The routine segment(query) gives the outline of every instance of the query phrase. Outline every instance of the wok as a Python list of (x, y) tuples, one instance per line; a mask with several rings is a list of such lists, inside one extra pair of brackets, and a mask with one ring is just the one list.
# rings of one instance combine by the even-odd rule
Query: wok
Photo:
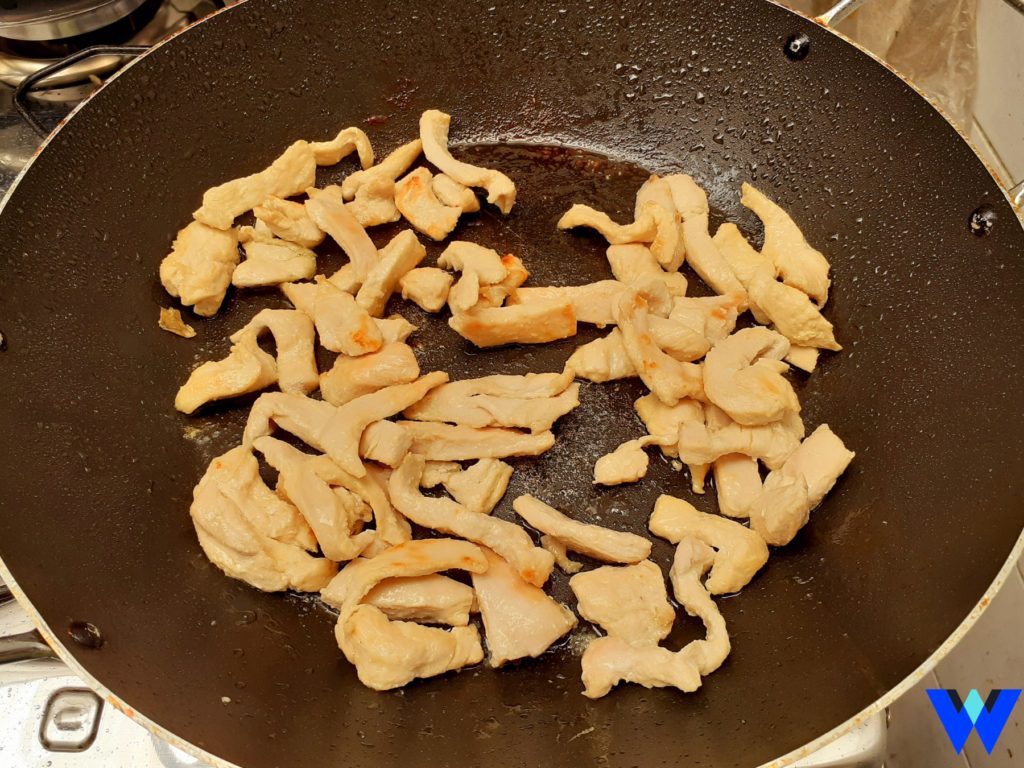
[[(109, 699), (164, 736), (215, 763), (260, 768), (302, 765), (645, 765), (753, 766), (777, 759), (891, 700), (956, 640), (998, 584), (1024, 525), (1024, 426), (1016, 384), (1024, 359), (1024, 233), (1003, 191), (963, 138), (920, 94), (878, 62), (821, 26), (761, 0), (654, 1), (595, 7), (579, 0), (522, 4), (439, 2), (413, 8), (375, 2), (253, 0), (218, 14), (144, 56), (103, 88), (51, 139), (9, 196), (0, 219), (0, 327), (6, 342), (0, 379), (1, 570), (57, 652)], [(833, 263), (834, 289), (827, 311), (846, 349), (797, 382), (808, 425), (827, 421), (859, 456), (795, 543), (779, 551), (743, 594), (720, 603), (734, 643), (731, 657), (694, 695), (624, 686), (598, 702), (580, 696), (578, 651), (571, 645), (497, 672), (482, 667), (381, 695), (361, 687), (333, 641), (332, 613), (303, 596), (262, 594), (226, 577), (202, 557), (188, 515), (191, 489), (211, 457), (238, 443), (247, 404), (230, 403), (187, 418), (172, 410), (174, 391), (197, 360), (223, 356), (226, 337), (262, 307), (281, 303), (275, 292), (232, 294), (217, 319), (198, 321), (199, 339), (179, 340), (156, 328), (156, 304), (167, 304), (156, 266), (208, 186), (264, 167), (293, 139), (322, 139), (362, 120), (381, 154), (414, 136), (422, 109), (449, 110), (463, 155), (501, 167), (519, 184), (519, 203), (507, 219), (488, 211), (462, 224), (455, 235), (518, 253), (538, 283), (580, 283), (607, 276), (602, 242), (555, 231), (554, 221), (572, 201), (585, 201), (623, 218), (647, 172), (687, 171), (709, 191), (714, 221), (734, 220), (757, 241), (760, 225), (737, 203), (740, 181), (752, 180), (786, 207)], [(582, 406), (558, 425), (558, 446), (542, 459), (522, 461), (499, 515), (511, 518), (510, 499), (529, 491), (581, 518), (643, 533), (655, 496), (667, 491), (714, 511), (714, 494), (695, 498), (685, 476), (658, 460), (638, 487), (594, 489), (588, 481), (594, 459), (641, 430), (630, 409), (639, 383), (585, 386)], [(579, 340), (533, 348), (474, 353), (439, 320), (402, 309), (423, 330), (413, 337), (423, 370), (444, 368), (454, 377), (558, 368)], [(697, 635), (696, 621), (679, 620), (670, 646)], [(662, 541), (653, 556), (665, 566), (670, 550)], [(328, 273), (341, 259), (328, 251), (321, 266)], [(555, 578), (554, 594), (568, 599), (564, 577)], [(343, 163), (320, 180), (334, 181), (349, 168)]]

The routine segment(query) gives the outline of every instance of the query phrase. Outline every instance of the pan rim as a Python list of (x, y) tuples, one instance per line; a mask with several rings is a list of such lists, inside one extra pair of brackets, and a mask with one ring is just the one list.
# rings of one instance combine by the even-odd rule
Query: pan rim
[[(777, 758), (762, 764), (759, 768), (783, 768), (819, 750), (858, 727), (902, 697), (955, 648), (988, 607), (1024, 554), (1024, 530), (1022, 530), (1006, 560), (987, 589), (969, 613), (945, 640), (915, 669), (896, 685), (859, 712), (815, 739)], [(138, 711), (96, 679), (69, 651), (35, 608), (0, 556), (0, 575), (36, 628), (61, 661), (106, 701), (152, 734), (193, 757), (206, 762), (213, 768), (244, 768), (191, 743)], [(971, 140), (937, 103), (911, 80), (870, 51), (840, 32), (818, 20), (782, 5), (778, 0), (763, 1), (805, 21), (810, 21), (879, 64), (906, 84), (948, 124), (981, 163), (1016, 215), (1017, 224), (1024, 230), (1024, 211), (1013, 203), (1007, 186)], [(0, 200), (0, 216), (36, 160), (70, 120), (112, 82), (159, 48), (214, 17), (246, 4), (249, 0), (238, 0), (172, 33), (152, 46), (149, 50), (126, 63), (69, 113), (42, 142)]]

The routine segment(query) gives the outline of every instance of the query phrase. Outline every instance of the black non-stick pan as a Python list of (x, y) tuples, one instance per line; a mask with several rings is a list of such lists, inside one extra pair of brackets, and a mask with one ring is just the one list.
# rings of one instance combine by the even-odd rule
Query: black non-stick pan
[[(153, 51), (110, 82), (51, 139), (6, 201), (0, 220), (0, 362), (1, 570), (61, 656), (113, 701), (165, 736), (216, 763), (257, 768), (319, 766), (681, 765), (750, 768), (795, 751), (868, 709), (888, 702), (947, 647), (1000, 577), (1024, 527), (1024, 423), (1019, 386), (1024, 359), (1024, 232), (1001, 188), (960, 134), (906, 82), (829, 30), (762, 0), (512, 3), (251, 0), (209, 19)], [(687, 171), (709, 191), (714, 221), (733, 220), (757, 242), (760, 224), (738, 204), (740, 182), (749, 179), (783, 204), (832, 262), (834, 287), (827, 311), (845, 348), (797, 383), (808, 425), (828, 422), (858, 457), (795, 543), (777, 552), (749, 588), (721, 603), (734, 642), (731, 658), (694, 695), (625, 685), (598, 702), (582, 697), (579, 676), (580, 637), (540, 658), (496, 671), (482, 667), (381, 694), (361, 687), (334, 643), (332, 613), (306, 597), (263, 594), (223, 575), (201, 554), (188, 515), (191, 490), (210, 458), (238, 443), (248, 403), (230, 403), (189, 418), (173, 411), (173, 394), (195, 362), (224, 355), (227, 336), (262, 307), (282, 303), (276, 294), (233, 293), (217, 319), (196, 321), (198, 339), (180, 340), (156, 328), (157, 304), (168, 305), (156, 269), (207, 187), (266, 166), (293, 139), (326, 139), (348, 124), (363, 125), (381, 154), (416, 135), (418, 115), (427, 107), (448, 110), (462, 155), (502, 168), (519, 186), (519, 202), (508, 218), (489, 210), (462, 222), (455, 236), (515, 252), (528, 264), (534, 284), (581, 283), (609, 276), (599, 239), (555, 231), (558, 214), (578, 200), (627, 218), (635, 190), (649, 172)], [(540, 460), (522, 460), (499, 515), (513, 520), (508, 500), (528, 490), (579, 518), (643, 533), (655, 496), (672, 492), (714, 511), (714, 493), (696, 498), (685, 476), (657, 458), (639, 486), (596, 490), (589, 481), (594, 459), (643, 429), (630, 409), (640, 384), (585, 385), (582, 406), (558, 424), (558, 446)], [(412, 338), (424, 369), (447, 369), (454, 377), (559, 368), (577, 341), (475, 354), (439, 320), (402, 309), (422, 330)], [(696, 621), (679, 618), (670, 646), (698, 635)], [(340, 264), (340, 254), (324, 251), (323, 272)], [(319, 181), (335, 181), (352, 168), (344, 163)], [(670, 549), (659, 542), (653, 556), (665, 566)], [(554, 593), (568, 600), (563, 576), (555, 578)], [(383, 227), (372, 234), (380, 245), (394, 232)]]

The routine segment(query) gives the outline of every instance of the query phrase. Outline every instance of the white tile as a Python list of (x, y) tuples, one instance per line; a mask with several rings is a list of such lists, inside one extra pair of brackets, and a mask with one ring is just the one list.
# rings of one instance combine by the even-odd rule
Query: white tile
[(955, 752), (926, 694), (926, 689), (940, 687), (934, 673), (928, 673), (921, 682), (890, 707), (890, 724), (888, 736), (888, 758), (885, 763), (886, 768), (969, 768), (966, 757)]
[(1002, 0), (978, 0), (978, 91), (974, 118), (979, 122), (1013, 177), (1007, 183), (1024, 181), (1024, 43), (1024, 16)]

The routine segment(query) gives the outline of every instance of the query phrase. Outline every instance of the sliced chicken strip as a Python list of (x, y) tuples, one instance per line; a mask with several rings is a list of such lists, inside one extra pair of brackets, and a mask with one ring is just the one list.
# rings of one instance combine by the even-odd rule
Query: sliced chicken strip
[(443, 480), (444, 487), (460, 505), (472, 512), (483, 514), (490, 514), (506, 492), (514, 469), (508, 464), (492, 457), (479, 460), (464, 470), (451, 474)]
[(632, 223), (624, 225), (614, 222), (607, 214), (582, 204), (575, 204), (558, 220), (557, 227), (562, 230), (584, 227), (593, 229), (603, 236), (610, 244), (618, 245), (630, 243), (650, 243), (656, 238), (658, 231), (652, 209), (648, 208)]
[(655, 645), (670, 634), (675, 618), (675, 611), (669, 603), (663, 575), (659, 567), (649, 559), (636, 564), (618, 567), (606, 566), (574, 575), (568, 582), (577, 599), (579, 613), (585, 619), (602, 627), (609, 636), (621, 638), (631, 645)]
[[(239, 244), (244, 244), (248, 242), (257, 241), (269, 242), (275, 238), (275, 234), (264, 221), (257, 219), (253, 226), (240, 226), (236, 228), (238, 240)], [(300, 202), (296, 204), (302, 205)]]
[(318, 276), (316, 285), (315, 316), (316, 329), (319, 335), (321, 344), (329, 350), (352, 356), (358, 356), (378, 351), (383, 345), (383, 337), (372, 316), (350, 294), (340, 290), (322, 276)]
[(808, 296), (798, 289), (786, 285), (766, 275), (761, 275), (751, 283), (751, 294), (762, 310), (775, 326), (778, 331), (797, 345), (838, 351), (842, 348), (835, 338), (832, 324), (825, 319)]
[(389, 486), (390, 496), (395, 507), (410, 520), (419, 525), (463, 538), (490, 548), (510, 564), (523, 579), (539, 588), (546, 582), (553, 568), (554, 557), (547, 551), (534, 546), (532, 539), (521, 527), (507, 521), (469, 511), (450, 499), (424, 497), (420, 491), (419, 482), (425, 463), (422, 457), (411, 453), (392, 475)]
[(358, 276), (355, 266), (350, 262), (340, 267), (337, 271), (327, 278), (329, 282), (340, 290), (355, 296), (361, 286), (363, 281), (363, 277)]
[[(512, 375), (498, 374), (449, 382), (437, 391), (445, 398), (463, 398), (475, 395), (487, 395), (497, 397), (513, 397), (527, 399), (555, 397), (563, 393), (572, 385), (574, 377), (573, 371), (567, 368), (561, 372), (529, 373), (522, 375)], [(427, 400), (435, 399), (433, 391)]]
[(670, 578), (676, 599), (689, 615), (699, 617), (705, 625), (706, 639), (693, 641), (684, 647), (679, 654), (695, 663), (702, 676), (709, 675), (720, 667), (732, 650), (724, 619), (701, 580), (714, 563), (717, 556), (714, 550), (699, 538), (687, 537), (679, 541), (670, 572)]
[(396, 185), (393, 180), (382, 178), (376, 178), (361, 185), (358, 189), (353, 200), (345, 205), (363, 228), (371, 227), (396, 222), (402, 217), (395, 201)]
[(686, 501), (666, 495), (661, 495), (656, 503), (648, 525), (652, 533), (673, 543), (678, 543), (687, 537), (697, 538), (717, 550), (714, 564), (707, 582), (707, 589), (712, 594), (727, 594), (737, 592), (745, 586), (767, 561), (769, 552), (764, 540), (754, 531), (732, 520), (718, 516), (701, 512)]
[(544, 533), (540, 538), (540, 546), (552, 554), (555, 560), (556, 565), (564, 572), (571, 575), (579, 572), (583, 566), (569, 557), (567, 548), (563, 542), (555, 537)]
[[(380, 334), (384, 345), (404, 342), (417, 328), (400, 315), (394, 314), (386, 318), (373, 318), (373, 322)], [(281, 285), (282, 291), (291, 303), (298, 309), (315, 320), (316, 314), (316, 301), (317, 285), (313, 283), (286, 283)], [(327, 281), (338, 288), (337, 282), (331, 279)]]
[(410, 524), (391, 505), (387, 492), (387, 479), (385, 473), (374, 467), (368, 467), (367, 476), (360, 478), (356, 478), (343, 470), (327, 456), (317, 456), (312, 459), (313, 468), (320, 478), (333, 485), (342, 487), (357, 495), (368, 503), (371, 508), (376, 527), (376, 538), (364, 551), (364, 556), (382, 545), (393, 546), (409, 541), (412, 537)]
[(408, 170), (419, 156), (422, 150), (422, 144), (418, 138), (397, 148), (386, 157), (378, 164), (367, 169), (354, 172), (344, 179), (341, 186), (343, 200), (352, 200), (357, 194), (360, 187), (371, 182), (383, 180), (394, 182)]
[[(472, 587), (440, 574), (429, 574), (423, 576), (390, 578), (382, 581), (372, 588), (363, 599), (364, 603), (375, 606), (391, 619), (417, 621), (454, 626), (467, 626), (471, 612), (475, 610), (475, 596)], [(321, 600), (337, 609), (342, 606), (347, 586), (347, 576), (333, 579), (330, 585), (321, 592)]]
[(596, 462), (594, 470), (594, 483), (607, 486), (636, 482), (646, 475), (650, 460), (644, 449), (647, 445), (674, 444), (677, 438), (670, 436), (648, 436), (624, 442), (612, 452), (601, 457)]
[[(624, 292), (631, 290), (630, 286), (615, 280), (606, 280), (579, 286), (551, 286), (518, 288), (511, 304), (532, 304), (570, 301), (575, 312), (577, 321), (589, 323), (602, 327), (616, 323), (614, 309), (620, 300)], [(650, 280), (645, 283), (646, 295), (652, 314), (667, 317), (672, 308), (672, 298), (664, 284), (656, 280)]]
[(369, 169), (374, 163), (374, 153), (368, 137), (364, 131), (357, 127), (348, 127), (340, 131), (332, 140), (320, 142), (311, 142), (310, 146), (317, 164), (321, 166), (334, 165), (353, 152), (357, 152), (362, 169)]
[(509, 253), (501, 256), (502, 264), (506, 270), (506, 277), (501, 281), (500, 285), (511, 292), (518, 288), (526, 282), (530, 275), (522, 260), (513, 254)]
[(732, 422), (718, 430), (695, 422), (685, 422), (680, 425), (678, 450), (681, 460), (688, 464), (710, 464), (725, 454), (741, 453), (763, 461), (771, 469), (779, 468), (797, 447), (804, 434), (804, 427), (799, 415), (794, 412), (786, 412), (780, 421), (767, 425), (748, 427)]
[(432, 175), (428, 169), (420, 167), (411, 172), (395, 184), (395, 204), (407, 221), (418, 231), (437, 241), (442, 240), (450, 234), (457, 224), (462, 211), (460, 207), (446, 206), (439, 201), (434, 192), (432, 184)]
[(748, 294), (750, 309), (754, 317), (759, 323), (766, 324), (771, 322), (749, 294), (752, 281), (763, 273), (774, 278), (775, 270), (774, 264), (751, 246), (735, 224), (725, 222), (719, 228), (713, 238), (714, 244)]
[(446, 206), (459, 207), (463, 213), (480, 211), (480, 203), (473, 190), (441, 172), (433, 177), (432, 183), (434, 192), (440, 202)]
[(277, 365), (274, 359), (259, 347), (255, 333), (250, 332), (240, 337), (232, 346), (228, 356), (221, 361), (209, 361), (196, 368), (178, 391), (175, 398), (175, 408), (183, 413), (190, 414), (206, 403), (254, 392), (276, 383), (278, 376)]
[(731, 294), (726, 296), (676, 298), (669, 319), (686, 325), (702, 335), (712, 344), (724, 339), (734, 331), (740, 309), (745, 299), (740, 294)]
[(686, 421), (695, 421), (704, 424), (703, 407), (700, 402), (692, 399), (683, 399), (673, 406), (666, 406), (652, 393), (637, 399), (634, 403), (635, 409), (650, 435), (666, 438), (664, 442), (658, 443), (664, 456), (671, 457), (678, 457), (678, 439), (679, 425)]
[(515, 568), (487, 548), (481, 548), (490, 565), (486, 571), (472, 576), (473, 587), (476, 593), (487, 640), (489, 666), (499, 667), (508, 662), (523, 658), (539, 656), (576, 625), (576, 617), (570, 610), (547, 595), (538, 587), (522, 579)]
[(259, 205), (270, 196), (285, 198), (297, 195), (315, 183), (316, 162), (310, 144), (305, 141), (296, 141), (265, 170), (249, 176), (233, 180), (207, 190), (203, 196), (202, 205), (193, 215), (196, 220), (216, 229), (227, 230), (232, 226), (235, 218)]
[(648, 319), (650, 329), (654, 342), (667, 354), (680, 362), (691, 362), (699, 359), (705, 355), (710, 347), (708, 339), (688, 325), (673, 319), (650, 315)]
[(208, 317), (215, 315), (223, 301), (234, 270), (239, 262), (237, 231), (229, 229), (223, 231), (194, 220), (178, 232), (169, 255), (162, 260), (159, 270), (161, 283), (169, 294), (180, 299), (183, 305), (192, 306), (197, 315)]
[(511, 429), (495, 428), (476, 428), (430, 422), (400, 421), (399, 423), (413, 438), (412, 452), (423, 456), (430, 461), (460, 461), (487, 458), (504, 458), (514, 456), (537, 456), (549, 450), (555, 443), (554, 435), (550, 432), (530, 434)]
[(251, 447), (255, 439), (271, 434), (275, 424), (281, 428), (292, 433), (317, 450), (323, 450), (323, 443), (318, 433), (335, 414), (337, 409), (325, 402), (294, 393), (272, 392), (261, 395), (251, 407), (243, 434), (243, 445)]
[(579, 406), (579, 384), (573, 383), (556, 397), (537, 398), (503, 397), (485, 394), (460, 395), (457, 390), (445, 391), (448, 385), (439, 388), (405, 411), (404, 415), (408, 418), (420, 421), (445, 422), (479, 428), (492, 426), (528, 429), (534, 433), (549, 431), (557, 420)]
[(783, 336), (762, 326), (741, 329), (718, 343), (706, 355), (703, 372), (704, 391), (707, 399), (723, 410), (737, 423), (747, 426), (758, 426), (778, 421), (786, 411), (800, 412), (800, 404), (792, 385), (782, 374), (789, 367), (781, 360), (789, 351), (791, 343)]
[(449, 477), (462, 471), (462, 467), (459, 463), (452, 461), (435, 461), (427, 460), (425, 464), (424, 470), (421, 476), (420, 483), (420, 488), (433, 488), (443, 484)]
[(575, 313), (571, 302), (552, 302), (554, 303), (477, 309), (451, 318), (449, 324), (451, 328), (478, 347), (492, 347), (516, 343), (525, 344), (539, 344), (575, 336), (577, 329)]
[(627, 352), (621, 329), (615, 327), (608, 335), (577, 347), (567, 361), (566, 366), (580, 378), (599, 383), (637, 376), (636, 370)]
[(445, 174), (464, 186), (482, 188), (488, 192), (488, 202), (496, 205), (503, 214), (508, 214), (516, 201), (516, 187), (506, 175), (495, 170), (480, 168), (453, 158), (448, 147), (451, 116), (437, 110), (427, 110), (420, 117), (420, 137), (427, 160)]
[(785, 360), (793, 366), (811, 374), (816, 369), (819, 356), (819, 349), (812, 347), (792, 345), (788, 354), (786, 355)]
[(656, 223), (657, 234), (650, 246), (650, 250), (657, 263), (669, 272), (675, 272), (682, 266), (686, 255), (686, 247), (680, 214), (677, 210), (672, 194), (671, 188), (666, 179), (653, 175), (637, 191), (635, 206), (635, 216), (640, 217), (645, 209), (650, 209)]
[(764, 224), (765, 235), (762, 255), (773, 263), (776, 271), (786, 285), (792, 286), (814, 299), (820, 308), (826, 303), (830, 285), (828, 261), (820, 252), (808, 244), (802, 232), (786, 211), (750, 184), (744, 183), (742, 187), (741, 203), (756, 214)]
[(320, 228), (339, 244), (349, 258), (356, 278), (362, 282), (378, 263), (378, 252), (372, 241), (352, 213), (346, 206), (339, 195), (310, 187), (307, 191), (308, 196), (305, 205), (311, 217)]
[(701, 677), (697, 665), (691, 658), (659, 646), (632, 646), (623, 639), (614, 637), (600, 637), (590, 642), (582, 657), (582, 679), (585, 686), (584, 695), (595, 700), (609, 693), (614, 686), (621, 682), (630, 682), (642, 685), (646, 688), (663, 687), (674, 687), (684, 692), (694, 692), (701, 686)]
[(368, 425), (360, 437), (359, 450), (359, 455), (366, 460), (377, 462), (393, 468), (399, 465), (412, 446), (412, 437), (396, 423), (385, 420), (381, 420)]
[(396, 314), (392, 314), (386, 318), (380, 319), (375, 319), (375, 324), (382, 335), (383, 344), (387, 344), (401, 342), (405, 342), (411, 334), (417, 330), (417, 327), (400, 315)]
[(782, 467), (769, 474), (761, 494), (752, 504), (750, 513), (751, 525), (769, 544), (780, 546), (788, 544), (808, 521), (810, 512), (818, 505), (849, 465), (855, 456), (831, 430), (827, 424), (823, 424), (804, 440), (790, 456)]
[(330, 371), (320, 375), (320, 387), (323, 399), (335, 406), (343, 405), (351, 400), (389, 386), (408, 383), (418, 378), (420, 370), (412, 349), (406, 343), (397, 342), (383, 345), (379, 351), (358, 357), (339, 355)]
[(231, 283), (237, 287), (254, 287), (276, 285), (287, 282), (311, 278), (316, 272), (316, 254), (307, 248), (276, 238), (270, 241), (252, 240), (244, 245), (246, 259), (236, 266), (232, 274)]
[(542, 533), (556, 537), (569, 549), (605, 562), (618, 563), (636, 563), (650, 556), (651, 542), (645, 538), (626, 532), (612, 530), (601, 526), (579, 522), (570, 518), (531, 495), (523, 495), (514, 500), (513, 508), (529, 525)]
[(161, 307), (159, 311), (158, 323), (158, 327), (173, 334), (183, 338), (193, 338), (197, 335), (194, 328), (186, 323), (178, 309)]
[(438, 268), (432, 267), (419, 267), (411, 270), (401, 277), (399, 282), (402, 298), (411, 300), (424, 310), (430, 312), (438, 312), (443, 308), (448, 298), (449, 291), (454, 280), (450, 274)]
[(230, 340), (234, 343), (238, 343), (251, 334), (257, 336), (268, 330), (274, 338), (276, 349), (277, 379), (282, 392), (305, 394), (317, 388), (319, 380), (315, 356), (314, 329), (312, 321), (303, 313), (297, 310), (277, 309), (265, 309), (256, 314), (243, 328), (231, 335)]
[(411, 230), (404, 230), (394, 237), (379, 253), (379, 261), (366, 277), (356, 296), (356, 302), (374, 317), (381, 317), (391, 295), (395, 290), (401, 277), (419, 264), (426, 257), (426, 250)]
[(664, 283), (670, 295), (674, 297), (685, 297), (687, 288), (687, 279), (679, 272), (665, 272), (652, 253), (649, 247), (639, 243), (628, 244), (610, 245), (606, 253), (612, 272), (616, 280), (631, 285), (654, 278)]
[(448, 294), (448, 305), (453, 315), (460, 315), (468, 312), (478, 305), (481, 293), (481, 287), (478, 274), (472, 270), (465, 270)]
[(274, 196), (270, 196), (252, 209), (257, 221), (262, 223), (276, 237), (307, 249), (315, 247), (323, 241), (325, 234), (314, 222), (304, 204)]
[(762, 482), (758, 467), (758, 461), (744, 454), (734, 453), (720, 457), (714, 463), (714, 476), (720, 513), (732, 518), (745, 519), (750, 517), (751, 507), (762, 491)]
[(474, 271), (482, 284), (499, 284), (508, 277), (508, 270), (496, 250), (484, 247), (472, 242), (455, 240), (449, 243), (438, 259), (438, 267), (461, 272)]

